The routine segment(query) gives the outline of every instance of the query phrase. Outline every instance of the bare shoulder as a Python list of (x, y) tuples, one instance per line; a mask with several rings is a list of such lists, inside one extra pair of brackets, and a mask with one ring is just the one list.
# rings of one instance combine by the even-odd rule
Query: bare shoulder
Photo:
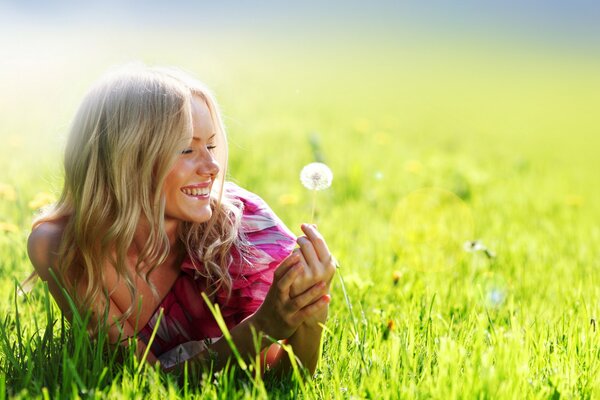
[(67, 220), (57, 220), (59, 221), (44, 222), (37, 226), (29, 235), (27, 248), (29, 257), (39, 276), (44, 280), (48, 280), (49, 274), (48, 269), (54, 265)]

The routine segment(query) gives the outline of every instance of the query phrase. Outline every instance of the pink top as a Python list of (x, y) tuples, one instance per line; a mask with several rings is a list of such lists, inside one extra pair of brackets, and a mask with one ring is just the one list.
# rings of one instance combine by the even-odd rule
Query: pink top
[[(250, 251), (252, 263), (244, 262), (236, 251), (232, 251), (233, 261), (228, 269), (232, 279), (232, 289), (230, 298), (225, 288), (218, 291), (212, 299), (213, 303), (218, 304), (227, 326), (230, 329), (255, 312), (263, 302), (273, 279), (273, 272), (295, 247), (296, 237), (282, 222), (262, 199), (232, 183), (228, 182), (224, 186), (226, 196), (239, 199), (243, 204), (243, 212), (241, 228), (251, 246)], [(140, 339), (147, 343), (155, 326), (161, 308), (163, 315), (151, 348), (164, 366), (168, 367), (193, 357), (204, 349), (206, 345), (221, 337), (222, 333), (200, 294), (207, 289), (207, 280), (195, 269), (188, 255), (181, 264), (181, 274), (160, 304), (148, 323), (138, 334)]]

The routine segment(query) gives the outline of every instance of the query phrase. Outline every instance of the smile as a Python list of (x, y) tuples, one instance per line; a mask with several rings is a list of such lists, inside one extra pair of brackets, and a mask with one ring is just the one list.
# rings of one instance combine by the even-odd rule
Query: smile
[(180, 191), (189, 196), (198, 198), (207, 197), (209, 196), (211, 191), (210, 187), (206, 186), (202, 187), (191, 187), (181, 188)]

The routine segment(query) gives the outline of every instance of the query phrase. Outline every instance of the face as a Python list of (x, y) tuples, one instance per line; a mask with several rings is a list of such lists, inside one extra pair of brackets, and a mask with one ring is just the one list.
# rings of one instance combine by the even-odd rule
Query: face
[(165, 220), (184, 221), (200, 223), (208, 221), (212, 214), (210, 203), (210, 195), (213, 183), (219, 171), (219, 167), (214, 156), (216, 134), (209, 109), (205, 101), (195, 96), (192, 101), (192, 115), (193, 133), (189, 143), (183, 147), (182, 151), (166, 179), (163, 188), (166, 197)]

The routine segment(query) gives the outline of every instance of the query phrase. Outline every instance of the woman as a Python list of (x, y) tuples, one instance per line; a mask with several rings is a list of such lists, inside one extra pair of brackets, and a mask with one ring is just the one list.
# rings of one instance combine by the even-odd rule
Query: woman
[(260, 347), (270, 368), (286, 370), (289, 360), (271, 341), (286, 339), (303, 365), (313, 373), (318, 359), (322, 325), (327, 318), (329, 285), (335, 270), (334, 262), (325, 242), (315, 226), (302, 224), (304, 236), (296, 238), (259, 197), (225, 180), (227, 163), (227, 140), (217, 105), (205, 86), (178, 70), (135, 66), (108, 75), (92, 88), (83, 101), (72, 125), (64, 159), (65, 169), (64, 187), (59, 201), (36, 220), (28, 242), (28, 253), (37, 274), (48, 283), (51, 292), (64, 314), (71, 315), (67, 293), (81, 313), (91, 312), (90, 332), (94, 335), (106, 329), (111, 343), (126, 345), (136, 339), (138, 355), (143, 354), (154, 329), (157, 335), (150, 346), (147, 361), (158, 362), (166, 369), (176, 368), (185, 361), (202, 364), (210, 360), (219, 370), (233, 353), (200, 293), (205, 293), (212, 302), (218, 305), (238, 351), (247, 358), (255, 357), (254, 331), (265, 335)]

